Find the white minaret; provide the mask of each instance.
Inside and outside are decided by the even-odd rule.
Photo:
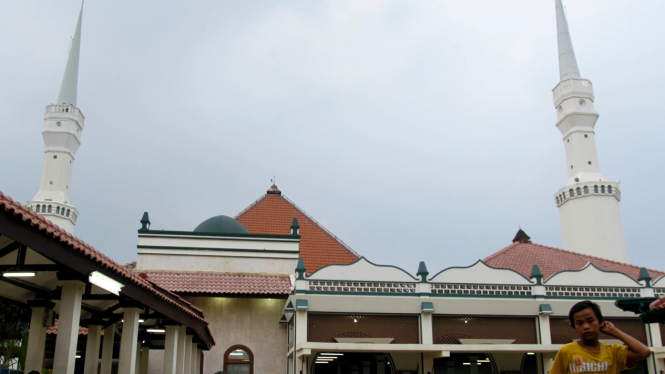
[[[28,205],[32,209],[66,231],[72,233],[78,217],[78,212],[74,206],[70,204],[69,194],[71,183],[72,172],[75,155],[81,143],[80,137],[84,126],[84,116],[76,104],[82,16],[82,6],[72,41],[57,103],[48,105],[44,117],[44,129],[42,134],[45,145],[44,161],[40,187],[39,191]]]
[[[557,23],[560,78],[559,84],[553,89],[554,103],[558,118],[556,125],[563,135],[569,179],[567,184],[554,195],[555,201],[559,209],[564,249],[579,253],[591,255],[622,262],[627,262],[627,257],[619,203],[621,195],[618,182],[609,181],[600,173],[594,135],[594,128],[599,115],[594,109],[594,94],[591,81],[581,78],[577,64],[564,11],[561,0],[555,0]]]

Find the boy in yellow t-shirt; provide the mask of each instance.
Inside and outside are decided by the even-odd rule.
[[[641,360],[646,359],[651,353],[650,349],[639,341],[616,328],[611,322],[603,321],[603,317],[598,305],[588,300],[574,304],[569,313],[570,323],[580,337],[578,341],[564,345],[559,351],[550,370],[550,374],[599,373],[617,374],[622,371],[632,368]],[[626,345],[612,344],[605,344],[598,341],[598,336],[601,331],[622,341]]]

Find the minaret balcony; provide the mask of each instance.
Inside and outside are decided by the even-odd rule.
[[[79,214],[75,207],[70,205],[52,201],[32,201],[27,205],[29,209],[48,219],[51,217],[57,217],[69,220],[75,225]]]
[[[586,182],[581,182],[571,185],[566,186],[562,188],[554,194],[554,200],[558,208],[559,207],[571,200],[583,198],[590,196],[602,196],[613,197],[620,201],[621,199],[621,193],[618,182],[601,181],[595,182],[590,181]]]
[[[74,119],[78,119],[78,121],[82,126],[84,122],[85,118],[81,110],[73,105],[67,104],[50,104],[46,106],[45,113],[45,117],[46,117],[52,114],[62,114],[70,116]]]
[[[588,79],[571,78],[560,82],[553,90],[553,99],[555,107],[557,107],[565,100],[574,97],[579,97],[588,98],[594,101],[594,94],[592,84]]]

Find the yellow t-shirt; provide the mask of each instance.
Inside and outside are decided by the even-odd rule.
[[[613,344],[605,344],[600,342],[600,350],[596,352],[589,351],[579,345],[578,342],[573,342],[563,346],[558,352],[549,374],[599,373],[616,374],[622,371],[635,367],[635,363],[629,363],[627,359],[628,349],[627,345]]]

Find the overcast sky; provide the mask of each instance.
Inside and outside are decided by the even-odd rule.
[[[265,193],[274,174],[284,194],[355,250],[373,262],[398,265],[413,273],[423,259],[432,274],[449,266],[466,266],[507,246],[520,226],[539,244],[562,247],[559,217],[552,195],[567,182],[565,155],[550,91],[559,81],[554,0],[524,1],[189,1],[86,1],[83,16],[78,105],[87,118],[75,164],[70,198],[81,214],[74,234],[122,264],[136,260],[137,231],[142,212],[149,211],[153,229],[191,230],[208,217],[221,214],[234,216]],[[595,131],[601,171],[609,180],[621,180],[621,209],[630,263],[665,270],[663,212],[665,138],[664,119],[665,1],[564,0],[581,75],[593,81],[599,118]],[[41,136],[44,106],[56,100],[80,6],[80,1],[20,1],[0,1],[0,121],[4,135],[0,152],[0,191],[25,204],[39,189],[44,147]]]

